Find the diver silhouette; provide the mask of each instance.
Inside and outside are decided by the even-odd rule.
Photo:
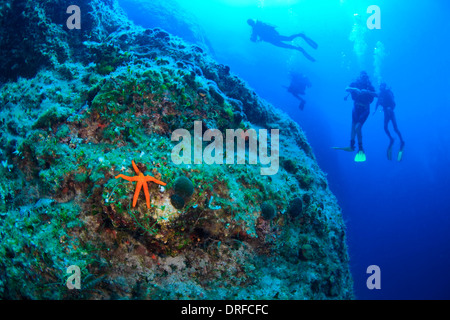
[[[392,160],[392,148],[394,143],[394,139],[391,135],[388,126],[391,121],[393,126],[393,127],[398,136],[400,140],[400,149],[398,153],[397,160],[401,162],[403,155],[403,150],[405,143],[400,132],[398,128],[396,119],[394,109],[396,105],[393,94],[391,90],[387,88],[386,83],[382,82],[380,85],[377,103],[374,113],[375,114],[380,104],[383,108],[384,114],[384,130],[389,138],[390,142],[387,151],[387,156],[388,160]]]
[[[290,45],[291,44],[284,43],[284,41],[291,41],[296,38],[299,37],[303,38],[307,44],[311,46],[312,48],[317,49],[318,45],[312,40],[302,33],[295,34],[290,36],[286,36],[280,35],[276,29],[276,27],[260,21],[251,19],[248,19],[247,22],[252,28],[252,34],[250,40],[254,42],[261,41],[267,42],[279,47],[297,50],[301,52],[307,59],[313,62],[316,60],[306,52],[302,47]]]
[[[296,98],[300,100],[299,109],[303,110],[306,103],[305,99],[300,96],[305,94],[305,90],[307,87],[311,87],[311,83],[309,79],[304,75],[300,73],[292,72],[291,75],[291,81],[289,87],[283,86],[290,93]]]
[[[357,162],[362,162],[366,161],[366,156],[364,152],[362,140],[362,128],[370,113],[370,106],[377,94],[369,79],[368,74],[364,71],[362,71],[357,79],[349,85],[345,90],[350,93],[343,99],[346,100],[350,94],[354,103],[354,105],[352,112],[352,117],[351,136],[350,147],[334,147],[334,149],[352,152],[355,150],[355,137],[358,137],[358,146],[359,148],[354,160]]]

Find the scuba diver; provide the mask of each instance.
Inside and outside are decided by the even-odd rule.
[[[284,43],[284,41],[291,41],[296,38],[299,37],[303,38],[312,48],[317,49],[318,45],[312,40],[301,33],[288,36],[282,36],[276,31],[276,27],[257,20],[249,19],[248,18],[247,22],[252,28],[252,34],[250,40],[254,42],[260,41],[264,41],[272,44],[279,47],[298,50],[309,60],[313,62],[316,60],[311,56],[301,47],[295,46],[288,44]]]
[[[345,90],[350,93],[343,99],[346,100],[350,94],[354,103],[354,107],[352,111],[352,119],[351,136],[350,147],[334,147],[334,149],[352,152],[355,150],[355,138],[357,135],[358,141],[358,152],[355,157],[355,162],[362,162],[366,161],[366,156],[363,149],[362,138],[362,127],[370,113],[370,106],[377,94],[369,79],[368,74],[364,71],[362,71],[357,80],[349,85]]]
[[[305,94],[305,90],[307,87],[311,87],[311,83],[309,79],[304,75],[300,73],[296,73],[295,72],[291,73],[291,81],[289,87],[283,86],[290,93],[296,98],[300,100],[299,109],[303,111],[306,101],[299,95],[303,95]]]
[[[395,106],[396,106],[393,94],[391,90],[387,88],[386,83],[380,83],[380,90],[378,95],[378,99],[375,110],[374,115],[377,110],[379,105],[383,106],[384,116],[384,130],[389,138],[390,142],[387,151],[387,156],[388,160],[392,160],[392,147],[394,143],[394,139],[391,135],[388,126],[389,122],[392,121],[392,125],[400,140],[400,149],[397,157],[397,161],[401,161],[403,156],[403,150],[405,143],[400,132],[398,128],[396,119],[394,111]]]

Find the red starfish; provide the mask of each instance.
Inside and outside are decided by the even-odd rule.
[[[167,184],[163,182],[159,180],[158,180],[151,176],[144,176],[142,172],[140,172],[134,161],[135,160],[132,160],[132,164],[137,176],[130,177],[125,175],[121,174],[115,177],[115,179],[122,178],[128,181],[136,181],[138,182],[135,193],[133,199],[133,208],[135,207],[140,191],[143,185],[146,201],[147,207],[150,208],[150,199],[147,182],[150,181],[164,186]]]

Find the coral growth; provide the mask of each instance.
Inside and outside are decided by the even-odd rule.
[[[274,207],[269,203],[268,202],[264,202],[261,206],[261,217],[265,220],[271,220],[275,217],[276,213],[276,211]]]
[[[184,177],[180,177],[175,180],[173,187],[174,192],[182,198],[185,199],[190,198],[194,192],[194,187],[192,183],[188,178]]]
[[[297,197],[292,200],[291,201],[289,205],[288,212],[290,215],[290,216],[294,218],[299,216],[302,212],[303,208],[303,204],[302,200],[298,197]]]

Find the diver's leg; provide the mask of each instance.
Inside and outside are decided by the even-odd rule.
[[[292,35],[292,36],[288,38],[290,38],[295,39],[293,38],[299,37],[303,38],[305,42],[313,48],[316,49],[318,48],[318,44],[304,34],[303,33],[299,33],[299,34]]]
[[[279,41],[292,41],[296,38],[299,37],[303,38],[305,42],[313,48],[316,49],[318,48],[318,44],[304,34],[302,33],[297,33],[299,34],[294,34],[290,36],[286,36],[280,35],[278,37]]]
[[[397,161],[401,161],[403,156],[403,151],[405,144],[405,143],[399,130],[397,124],[394,112],[392,110],[392,116],[391,118],[395,132],[396,132],[400,139],[400,147],[397,158]]]
[[[299,47],[284,43],[280,41],[270,41],[270,43],[278,47],[284,48],[297,50],[303,53],[304,56],[309,60],[313,62],[315,62],[315,59],[306,52],[303,48]]]
[[[296,49],[301,52],[302,52],[303,55],[309,60],[313,62],[317,61],[311,56],[301,47],[293,47]]]
[[[388,136],[390,140],[389,143],[387,150],[387,158],[388,160],[392,160],[392,147],[394,143],[394,140],[391,135],[388,128],[389,120],[390,122],[389,118],[385,112],[384,130]]]
[[[289,44],[284,43],[280,41],[266,41],[278,47],[292,49],[296,49],[298,48],[294,46]]]
[[[400,139],[401,145],[405,144],[404,143],[402,136],[398,128],[395,115],[393,111],[392,110],[392,114],[391,118],[394,130],[396,132]]]
[[[306,102],[302,97],[298,96],[299,100],[300,100],[299,109],[303,111],[304,109],[305,104]]]
[[[355,127],[356,134],[358,141],[358,146],[359,150],[363,150],[362,135],[362,125],[361,123],[357,123]]]
[[[279,37],[278,37],[280,41],[290,41],[294,40],[297,36],[296,35],[288,36],[279,35]]]
[[[391,119],[389,113],[388,115],[388,111],[385,112],[384,123],[384,130],[387,135],[392,143],[393,141],[393,139],[390,133],[388,126],[389,122]]]
[[[358,121],[355,128],[358,140],[358,151],[354,159],[355,162],[365,162],[366,160],[366,156],[364,152],[362,141],[362,127],[363,123],[359,122]]]
[[[353,150],[355,150],[355,144],[356,132],[357,118],[357,114],[355,108],[353,108],[352,113],[352,120],[351,133],[350,148]]]
[[[355,144],[356,140],[355,142],[356,134],[356,124],[354,123],[352,123],[351,132],[350,149],[354,151],[355,149]]]
[[[362,134],[362,127],[367,119],[370,113],[370,110],[368,106],[367,108],[360,113],[356,129],[356,131],[358,139],[358,144],[359,150],[363,151]]]
[[[299,108],[301,110],[303,110],[306,102],[298,93],[292,93],[292,95],[300,101]]]
[[[301,100],[301,98],[298,93],[295,93],[291,92],[292,95],[299,100]]]
[[[393,117],[393,113],[392,110],[385,109],[384,125],[384,130],[389,138],[389,144],[387,150],[387,158],[388,160],[392,160],[392,148],[394,143],[394,139],[390,133],[388,126],[391,120],[394,126],[394,131],[396,126],[395,117]]]

